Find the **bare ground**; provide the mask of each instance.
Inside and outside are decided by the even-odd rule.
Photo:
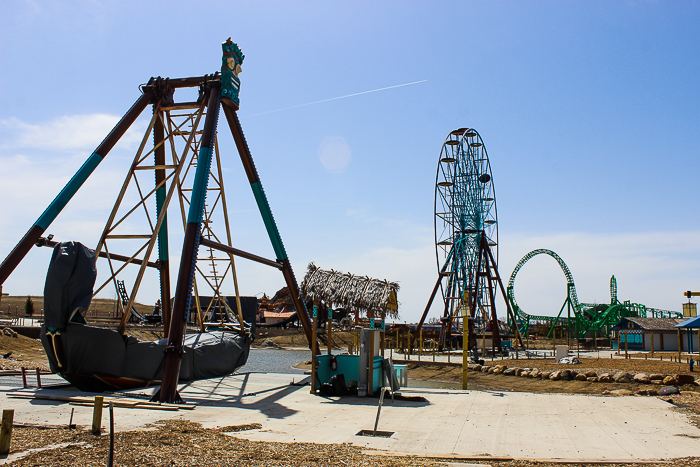
[[[40,368],[45,371],[49,371],[48,361],[41,343],[35,339],[20,335],[13,337],[0,333],[0,355],[4,356],[11,352],[8,358],[0,358],[0,369],[18,369],[22,367],[31,368]]]

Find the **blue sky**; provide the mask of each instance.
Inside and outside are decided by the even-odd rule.
[[[507,2],[198,2],[7,1],[0,3],[0,219],[0,258],[5,256],[140,93],[137,86],[153,76],[182,77],[212,73],[220,68],[221,42],[231,35],[246,55],[242,74],[240,119],[299,282],[308,264],[400,282],[401,319],[417,320],[437,277],[432,223],[435,171],[444,136],[457,127],[473,127],[481,134],[490,157],[498,207],[500,272],[506,282],[518,260],[535,247],[555,250],[571,268],[582,302],[608,302],[608,280],[615,273],[621,298],[659,308],[680,310],[685,289],[700,290],[700,222],[696,211],[700,156],[700,4],[691,1]],[[94,247],[148,121],[141,118],[48,231],[61,240],[77,240]],[[274,257],[229,135],[219,125],[229,206],[234,218],[234,244],[266,257]],[[566,294],[565,280],[552,259],[537,257],[522,269],[515,286],[519,304],[532,313],[555,315]],[[10,294],[40,294],[51,251],[34,249],[3,287]],[[284,284],[280,273],[240,262],[239,275],[243,294],[272,293]],[[348,164],[326,168],[321,157],[327,147],[340,148]],[[421,83],[304,106],[299,105],[417,81]],[[141,290],[138,301],[155,302],[159,289],[156,284]],[[179,265],[179,250],[172,246],[171,261]]]

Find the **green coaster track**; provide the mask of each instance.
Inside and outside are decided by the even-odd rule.
[[[595,332],[609,335],[610,328],[618,323],[621,317],[661,317],[665,318],[676,317],[681,318],[683,313],[647,307],[643,304],[633,303],[629,301],[621,302],[617,299],[617,285],[615,277],[611,277],[610,285],[611,301],[609,305],[579,303],[572,274],[565,262],[554,251],[546,249],[536,249],[526,254],[518,263],[511,274],[507,288],[508,299],[515,314],[518,328],[526,336],[532,322],[545,323],[549,325],[548,337],[551,337],[557,324],[567,326],[573,336],[583,337],[590,332]],[[517,304],[514,292],[514,286],[516,275],[526,262],[540,254],[547,255],[555,259],[561,268],[567,280],[567,296],[556,317],[535,315],[528,314]],[[567,317],[560,316],[567,307]]]

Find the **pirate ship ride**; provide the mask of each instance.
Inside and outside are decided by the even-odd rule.
[[[81,389],[99,390],[161,384],[153,400],[172,402],[178,401],[177,382],[228,374],[245,363],[254,333],[254,312],[250,318],[241,303],[234,258],[244,258],[282,271],[309,342],[312,335],[308,311],[299,298],[298,286],[238,118],[240,81],[238,77],[244,57],[239,47],[229,39],[223,45],[222,71],[204,76],[173,79],[157,77],[140,86],[141,95],[0,265],[0,287],[33,246],[53,246],[54,251],[47,277],[45,302],[46,318],[42,340],[49,356],[51,368]],[[95,250],[73,242],[57,244],[42,235],[121,137],[148,106],[152,106],[152,116]],[[274,260],[235,248],[232,241],[223,178],[222,161],[217,138],[219,111],[223,111],[275,254]],[[165,339],[157,342],[141,342],[125,334],[139,290],[151,269],[158,272]],[[120,304],[120,321],[116,330],[100,329],[83,323],[91,298],[111,286],[116,286],[127,269],[131,289],[127,300]],[[174,296],[171,301],[168,208],[181,216],[184,234]],[[230,320],[225,329],[209,332],[205,328],[198,296],[208,287],[216,300],[209,301],[225,308]],[[195,87],[199,91],[197,101],[177,101],[176,90]],[[96,284],[96,263],[101,257],[110,271],[106,280]],[[187,316],[190,312],[197,313],[198,333],[185,336]],[[229,304],[222,294],[224,283],[232,280],[236,295],[235,304]]]

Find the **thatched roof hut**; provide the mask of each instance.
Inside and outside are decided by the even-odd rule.
[[[308,269],[301,285],[301,297],[305,300],[318,300],[335,308],[345,308],[349,310],[356,310],[366,313],[370,309],[377,315],[382,312],[394,319],[398,318],[398,304],[396,297],[399,287],[398,283],[331,270],[324,270],[315,266],[313,262],[308,265]]]

